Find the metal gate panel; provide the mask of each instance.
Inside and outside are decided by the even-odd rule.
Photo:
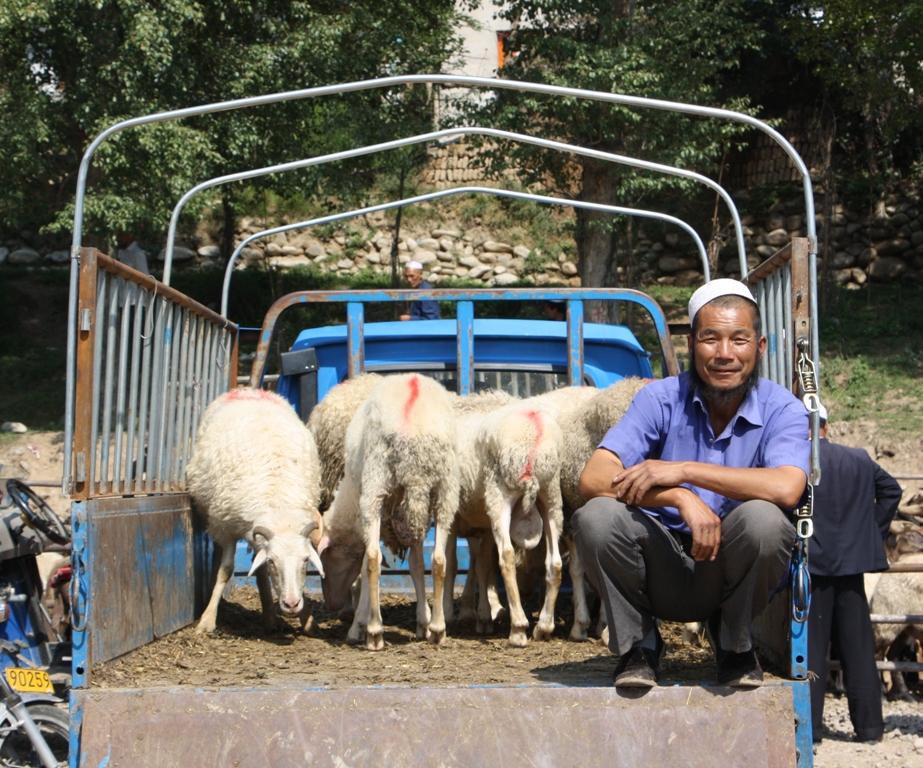
[[[206,540],[192,513],[190,498],[186,493],[161,496],[90,500],[87,504],[88,550],[86,562],[90,598],[87,624],[92,652],[91,664],[107,661],[190,624],[203,607],[208,576]]]
[[[716,687],[659,687],[639,694],[627,694],[610,687],[555,687],[309,690],[289,688],[241,691],[73,691],[73,702],[83,722],[80,737],[82,765],[139,766],[304,766],[331,768],[370,766],[530,766],[631,768],[656,765],[710,768],[722,765],[781,768],[796,765],[792,690],[783,684],[750,691]]]

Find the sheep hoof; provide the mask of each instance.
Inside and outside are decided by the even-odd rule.
[[[379,651],[384,649],[383,632],[375,633],[368,632],[366,647],[368,651]]]
[[[315,626],[315,622],[313,614],[309,614],[309,615],[305,617],[301,624],[300,630],[301,634],[306,636],[312,633]]]
[[[477,620],[475,628],[477,634],[486,635],[492,635],[494,631],[494,627],[493,622]]]
[[[525,629],[521,629],[517,630],[515,629],[511,631],[508,642],[510,646],[523,648],[527,646],[528,640]]]
[[[347,643],[351,645],[358,645],[364,643],[366,639],[366,631],[361,627],[351,627],[347,635]]]
[[[582,642],[588,639],[587,627],[574,624],[569,635],[569,640],[576,642]]]
[[[263,624],[265,632],[272,633],[283,631],[288,626],[284,619],[274,613],[265,613],[263,616]]]
[[[417,622],[415,635],[418,640],[424,640],[427,636],[428,630],[428,626]]]
[[[216,628],[214,621],[209,622],[203,619],[199,623],[196,628],[195,633],[198,634],[211,634],[215,632]]]
[[[472,611],[462,609],[459,613],[457,620],[458,624],[469,626],[477,623],[476,614]]]
[[[554,626],[545,626],[537,624],[533,632],[533,640],[540,641],[546,641],[551,639],[554,630]]]
[[[430,627],[427,632],[426,637],[429,643],[439,646],[439,645],[443,645],[446,639],[446,631],[443,629],[442,631],[438,631]]]

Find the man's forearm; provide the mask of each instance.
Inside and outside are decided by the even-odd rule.
[[[737,501],[747,501],[757,499],[768,501],[784,508],[791,508],[797,505],[801,498],[807,481],[805,473],[799,467],[787,466],[768,468],[745,468],[727,467],[696,462],[684,462],[684,482],[722,495]]]

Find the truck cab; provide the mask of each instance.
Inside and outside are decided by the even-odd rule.
[[[475,319],[473,323],[474,391],[502,390],[516,397],[530,397],[568,385],[567,323],[559,321],[510,319]],[[457,323],[453,320],[369,323],[364,325],[364,371],[382,373],[419,372],[439,380],[449,390],[456,391],[458,382],[457,359]],[[330,389],[346,377],[348,371],[347,326],[341,325],[303,330],[289,351],[282,355],[282,372],[276,391],[287,399],[307,419],[309,402],[318,403]],[[625,377],[652,378],[653,372],[649,354],[626,326],[587,323],[583,327],[583,385],[604,388]],[[302,404],[303,390],[306,402]]]

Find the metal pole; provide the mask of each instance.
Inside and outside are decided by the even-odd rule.
[[[615,214],[657,219],[675,224],[688,232],[695,242],[702,260],[706,281],[710,280],[707,254],[701,239],[692,227],[682,220],[663,213],[531,194],[508,190],[474,186],[448,189],[359,209],[268,229],[249,235],[234,250],[226,268],[222,292],[221,315],[227,316],[230,279],[237,259],[244,248],[255,240],[280,233],[355,217],[390,209],[466,193],[478,193],[551,204],[569,206]]]
[[[324,164],[410,145],[440,140],[449,136],[470,135],[486,136],[535,145],[542,147],[690,179],[704,184],[715,190],[727,204],[735,225],[739,262],[742,276],[747,274],[746,251],[742,226],[736,204],[724,188],[704,175],[676,167],[611,153],[579,147],[568,143],[543,139],[513,132],[480,127],[463,127],[430,132],[415,136],[321,156],[224,175],[202,182],[185,193],[174,208],[168,229],[163,283],[169,285],[176,230],[183,207],[196,193],[221,184]],[[707,258],[704,265],[706,283],[710,279]]]

